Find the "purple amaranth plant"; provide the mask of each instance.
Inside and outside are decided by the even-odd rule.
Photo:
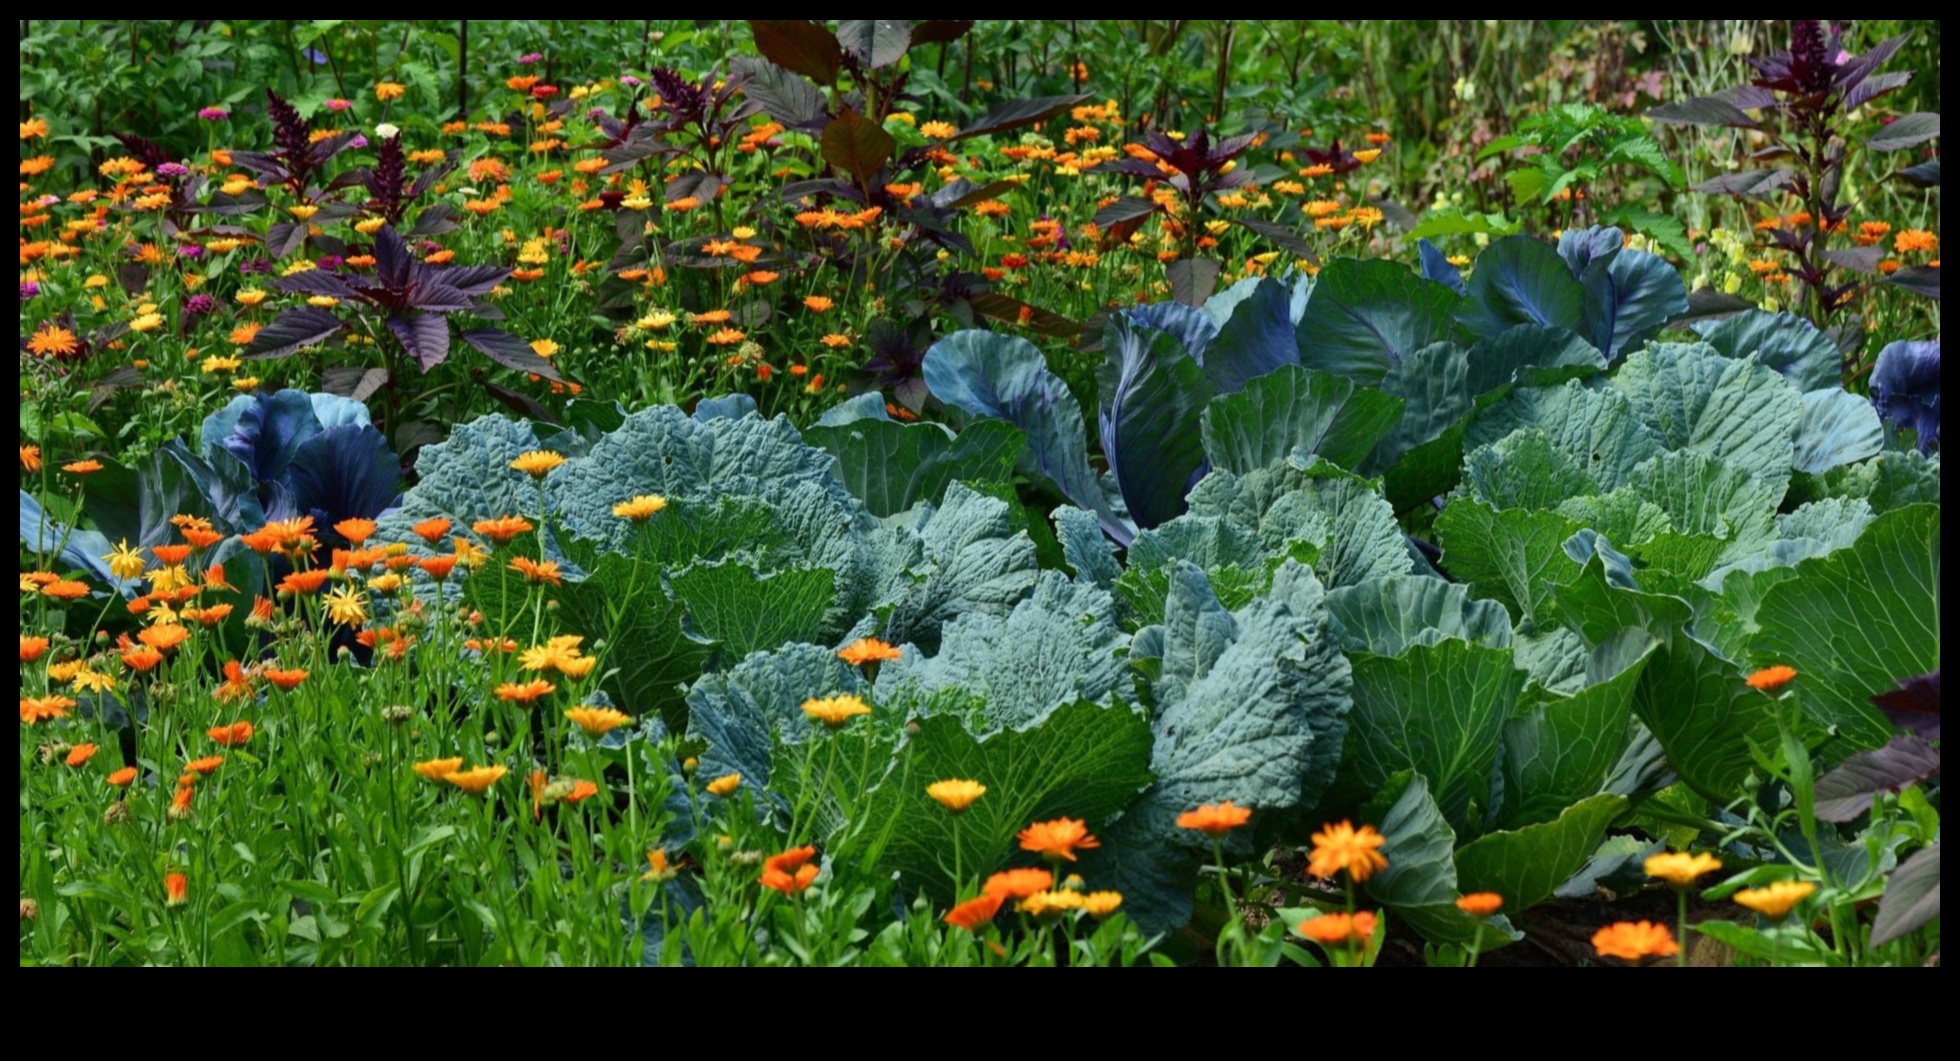
[[[207,294],[198,294],[192,296],[184,302],[184,310],[187,316],[198,317],[207,315],[213,312],[217,306],[215,298]]]

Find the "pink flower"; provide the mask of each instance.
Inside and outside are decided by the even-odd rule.
[[[227,120],[230,116],[228,111],[220,107],[207,107],[198,111],[198,117],[204,121],[215,122]]]
[[[326,101],[324,105],[329,110],[336,112],[344,112],[350,110],[353,106],[351,102],[344,99],[334,98]]]

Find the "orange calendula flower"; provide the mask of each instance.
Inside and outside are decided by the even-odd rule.
[[[832,299],[822,296],[808,296],[803,301],[804,306],[811,311],[819,314],[828,312],[834,308],[835,304]]]
[[[325,569],[316,569],[309,571],[295,572],[286,576],[277,587],[279,592],[301,596],[311,595],[320,591],[331,577],[331,572]]]
[[[542,479],[552,472],[568,463],[567,459],[561,454],[549,451],[537,451],[523,454],[509,465],[511,469],[536,479]]]
[[[416,764],[413,769],[416,774],[425,780],[436,783],[441,783],[451,775],[460,771],[465,764],[465,760],[458,758],[430,761]]]
[[[956,907],[944,917],[943,923],[976,935],[997,918],[1006,899],[1005,895],[987,894]]]
[[[165,887],[166,905],[171,908],[180,908],[188,904],[189,881],[187,876],[182,873],[173,872],[167,875],[164,883]]]
[[[426,575],[439,582],[447,580],[453,573],[459,562],[458,558],[454,556],[445,556],[427,558],[417,561],[417,565]]]
[[[310,676],[308,671],[301,669],[286,670],[270,669],[263,672],[263,676],[269,683],[285,692],[292,692],[307,680]]]
[[[374,521],[365,519],[350,519],[335,525],[334,531],[356,548],[361,546],[377,532],[377,526]]]
[[[86,765],[95,757],[99,750],[95,744],[81,744],[73,747],[68,754],[65,760],[67,766],[73,768],[79,768]]]
[[[139,770],[131,766],[117,771],[109,775],[106,783],[111,787],[119,789],[125,789],[133,785],[140,775]]]
[[[74,356],[80,352],[80,342],[72,331],[49,323],[44,323],[29,340],[29,351],[42,357],[63,358]],[[40,471],[37,466],[34,471]]]
[[[1799,677],[1799,671],[1787,666],[1776,666],[1756,672],[1747,681],[1748,686],[1752,689],[1769,694],[1776,694],[1793,682]]]
[[[987,787],[975,781],[959,780],[947,780],[930,785],[927,790],[928,797],[955,816],[962,815],[988,793]]]
[[[1124,904],[1124,896],[1117,892],[1095,892],[1084,895],[1082,908],[1089,916],[1099,921],[1104,921],[1118,913]]]
[[[631,716],[617,710],[582,707],[565,712],[565,717],[580,728],[589,738],[598,739],[619,728],[631,724],[633,720]]]
[[[121,653],[120,659],[123,665],[132,672],[142,674],[152,671],[164,662],[164,655],[155,649],[147,646],[138,646]]]
[[[1314,846],[1310,857],[1309,872],[1318,879],[1329,879],[1344,871],[1357,883],[1364,882],[1389,865],[1380,850],[1386,843],[1385,838],[1369,825],[1357,830],[1348,821],[1328,827],[1311,838]]]
[[[443,777],[442,781],[470,795],[482,795],[486,793],[509,772],[506,767],[497,766],[465,771],[454,771]]]
[[[191,636],[187,628],[173,624],[161,624],[146,628],[138,634],[138,640],[148,646],[166,654],[183,645]]]
[[[19,448],[19,458],[22,471],[31,474],[39,474],[43,469],[43,465],[40,446],[24,446]]]
[[[1934,233],[1922,230],[1907,230],[1899,233],[1895,238],[1895,248],[1898,253],[1905,254],[1918,252],[1933,253],[1939,251],[1939,239]]]
[[[1378,925],[1378,919],[1374,913],[1362,912],[1351,916],[1344,913],[1326,914],[1303,923],[1293,931],[1301,937],[1328,947],[1342,947],[1366,944],[1374,938]]]
[[[645,495],[614,505],[612,512],[615,518],[636,523],[645,523],[665,510],[669,504],[666,498],[655,495]]]
[[[1082,894],[1072,890],[1063,890],[1038,893],[1023,900],[1020,906],[1021,912],[1039,921],[1051,921],[1072,912],[1084,909],[1087,901]]]
[[[1076,862],[1078,851],[1100,849],[1100,841],[1091,835],[1085,822],[1066,818],[1051,822],[1034,824],[1019,834],[1018,839],[1021,849],[1051,862]]]
[[[894,662],[902,659],[902,651],[887,643],[876,639],[863,639],[838,652],[838,657],[851,666],[860,667],[876,663]]]
[[[1637,963],[1653,959],[1672,958],[1679,954],[1679,947],[1670,929],[1664,926],[1646,922],[1617,924],[1601,930],[1594,936],[1592,943],[1599,956]]]
[[[207,732],[207,737],[219,746],[228,749],[244,747],[250,743],[256,734],[255,726],[249,721],[240,721],[230,725],[214,727]]]
[[[1721,870],[1723,864],[1720,860],[1708,854],[1692,855],[1681,853],[1668,853],[1653,856],[1646,860],[1645,871],[1648,876],[1668,883],[1682,889],[1691,888],[1698,879]]]
[[[19,636],[20,663],[25,664],[34,663],[44,656],[50,647],[49,639],[41,637],[30,637],[24,634]]]
[[[538,562],[525,557],[517,557],[510,562],[510,569],[524,578],[526,582],[535,585],[563,586],[560,564],[554,562]]]
[[[506,702],[522,704],[532,704],[556,691],[556,686],[546,681],[536,680],[523,684],[505,684],[496,689],[496,697]]]
[[[103,470],[104,466],[101,462],[90,459],[72,463],[64,466],[62,470],[66,473],[80,477],[84,477],[98,473]]]
[[[872,714],[872,709],[858,697],[845,695],[805,701],[800,710],[812,721],[834,731],[842,729],[854,719]]]
[[[679,872],[672,866],[668,853],[663,849],[655,849],[647,853],[649,871],[641,878],[645,883],[665,884],[677,878]]]
[[[1239,808],[1229,801],[1219,806],[1205,806],[1179,816],[1176,823],[1180,829],[1204,833],[1216,839],[1220,839],[1249,824],[1254,812],[1247,808]]]
[[[388,102],[402,99],[406,92],[406,86],[399,83],[383,81],[375,85],[374,90],[377,101]]]
[[[480,521],[474,524],[473,529],[475,533],[499,546],[508,545],[518,537],[536,530],[530,522],[521,518],[501,518],[503,519]]]
[[[743,777],[738,774],[732,774],[717,779],[709,783],[706,787],[706,791],[715,797],[725,799],[735,794],[741,787],[743,783]]]
[[[1496,916],[1503,910],[1505,903],[1502,896],[1489,893],[1481,893],[1465,896],[1457,900],[1456,905],[1460,910],[1474,918],[1485,919]]]
[[[1038,869],[1015,869],[993,875],[985,885],[984,894],[1008,900],[1023,901],[1035,895],[1046,892],[1054,887],[1055,878],[1049,871]]]
[[[439,547],[448,536],[453,526],[449,519],[436,518],[417,523],[411,531],[432,547]]]
[[[1788,917],[1796,907],[1816,894],[1818,890],[1816,884],[1785,881],[1760,889],[1743,891],[1734,896],[1734,901],[1739,905],[1772,921],[1780,921]]]
[[[600,792],[599,788],[594,782],[580,780],[574,783],[570,792],[564,796],[564,803],[576,805],[598,796]]]
[[[727,327],[717,330],[709,335],[706,341],[711,345],[722,346],[737,345],[747,340],[747,334],[739,329]]]
[[[71,602],[87,598],[91,591],[86,584],[74,581],[62,580],[47,584],[41,588],[41,593],[51,599],[67,602]]]
[[[185,768],[187,773],[202,777],[208,777],[224,765],[225,759],[219,756],[214,756],[197,760],[187,764]]]

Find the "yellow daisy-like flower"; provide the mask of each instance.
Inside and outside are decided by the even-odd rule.
[[[1772,921],[1780,921],[1788,917],[1796,907],[1816,894],[1818,890],[1816,884],[1785,881],[1777,883],[1765,888],[1740,892],[1733,898],[1737,904]]]
[[[134,549],[124,539],[109,555],[102,558],[113,576],[121,580],[128,580],[139,578],[145,571],[147,563],[138,550]]]
[[[582,707],[565,712],[565,717],[576,725],[590,738],[598,739],[618,728],[628,725],[633,721],[631,716],[617,710]]]
[[[507,768],[499,766],[466,771],[453,772],[442,778],[445,782],[471,795],[482,795],[486,793],[509,772]]]
[[[1076,892],[1065,890],[1038,893],[1023,901],[1020,908],[1023,913],[1037,920],[1055,920],[1068,913],[1086,909],[1087,901],[1084,896]]]
[[[803,713],[813,721],[834,731],[842,729],[854,719],[872,714],[872,709],[857,696],[842,695],[807,701],[802,706]]]
[[[552,472],[568,463],[566,458],[561,454],[549,451],[537,451],[524,454],[510,464],[511,469],[530,476],[535,479],[542,479]]]
[[[668,499],[655,495],[638,496],[614,506],[612,512],[615,518],[636,523],[645,523],[668,508]]]
[[[1646,861],[1645,870],[1648,876],[1668,883],[1678,888],[1690,888],[1700,878],[1719,871],[1722,867],[1722,862],[1709,854],[1693,855],[1681,853],[1655,855]]]
[[[955,816],[962,815],[988,793],[987,787],[975,781],[959,780],[947,780],[930,785],[926,791],[929,797]]]
[[[1096,892],[1085,896],[1083,902],[1083,910],[1096,920],[1106,920],[1119,912],[1123,905],[1124,897],[1119,892]]]
[[[350,586],[341,586],[323,598],[323,604],[328,618],[334,623],[348,627],[358,627],[366,623],[368,618],[368,601],[364,594]]]
[[[425,762],[416,764],[413,769],[417,775],[430,782],[441,783],[449,776],[461,770],[465,764],[465,760],[459,758]]]
[[[708,792],[715,797],[725,799],[735,794],[741,787],[743,783],[742,775],[732,774],[712,781],[706,787]]]

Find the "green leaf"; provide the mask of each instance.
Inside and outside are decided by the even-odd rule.
[[[1673,216],[1629,205],[1623,205],[1601,215],[1601,223],[1629,230],[1648,238],[1683,262],[1692,262],[1696,260],[1694,245],[1688,238],[1688,231],[1681,221]]]
[[[1359,469],[1371,475],[1392,466],[1413,450],[1438,439],[1458,425],[1472,409],[1472,396],[1466,384],[1469,368],[1469,351],[1453,343],[1438,343],[1422,348],[1391,370],[1380,386],[1385,394],[1402,402],[1405,411],[1370,461]]]
[[[1628,630],[1594,650],[1588,668],[1589,686],[1575,696],[1545,703],[1504,726],[1504,825],[1509,828],[1552,822],[1572,805],[1601,792],[1626,747],[1634,694],[1659,641],[1642,631]]]
[[[763,574],[737,563],[700,565],[670,576],[673,595],[687,605],[689,618],[695,631],[720,643],[726,658],[731,662],[787,644],[813,642],[823,633],[825,618],[836,593],[836,574],[824,569],[794,569]]]
[[[1014,531],[1012,510],[1006,503],[955,483],[947,492],[943,508],[921,510],[915,529],[924,555],[911,566],[911,582],[898,593],[887,624],[887,638],[897,643],[916,643],[929,650],[938,649],[944,625],[965,614],[1008,615],[1035,585],[1039,567],[1035,546],[1026,533]]]
[[[523,454],[543,448],[530,424],[492,416],[457,426],[446,441],[423,448],[417,462],[418,484],[406,493],[399,509],[382,520],[381,538],[390,541],[417,541],[410,527],[424,520],[441,517],[455,521],[454,534],[468,536],[473,522],[523,515],[536,522],[540,501],[538,487],[528,476],[510,469],[510,464]]]
[[[1123,572],[1112,545],[1104,534],[1095,514],[1079,508],[1065,507],[1055,511],[1053,515],[1057,534],[1067,563],[1079,581],[1110,590]]]
[[[1661,344],[1633,355],[1613,380],[1612,387],[1630,401],[1639,419],[1663,439],[1670,449],[1687,449],[1724,461],[1744,473],[1773,481],[1787,481],[1794,460],[1796,432],[1804,416],[1802,397],[1768,366],[1725,358],[1705,344]]]
[[[1379,789],[1398,773],[1413,770],[1434,784],[1437,804],[1457,832],[1477,834],[1494,808],[1491,787],[1506,721],[1516,713],[1527,675],[1515,667],[1512,652],[1446,639],[1433,645],[1416,645],[1398,658],[1362,656],[1353,659],[1354,705],[1346,766],[1367,789]]]
[[[1204,369],[1173,334],[1134,325],[1126,318],[1112,317],[1104,333],[1106,359],[1098,374],[1102,444],[1131,515],[1142,530],[1159,526],[1182,514],[1188,487],[1203,474],[1205,455],[1200,429],[1201,418],[1216,392]]]
[[[1464,484],[1474,498],[1501,510],[1554,510],[1570,499],[1584,497],[1597,489],[1590,476],[1541,429],[1525,429],[1470,454],[1465,460]]]
[[[1425,214],[1420,224],[1408,235],[1411,240],[1434,240],[1458,235],[1503,237],[1517,234],[1521,225],[1497,213],[1485,214],[1469,213],[1455,207],[1439,207]]]
[[[1574,380],[1559,387],[1519,389],[1474,419],[1464,439],[1471,449],[1497,442],[1520,430],[1535,429],[1545,432],[1555,447],[1567,454],[1598,485],[1597,493],[1609,493],[1626,484],[1635,469],[1667,448],[1661,436],[1641,421],[1632,402],[1617,390],[1590,390]]]
[[[956,435],[941,424],[902,424],[886,416],[880,396],[873,396],[877,414],[841,421],[829,416],[803,433],[806,440],[829,451],[837,460],[839,476],[848,490],[864,503],[873,515],[884,519],[910,510],[921,502],[939,504],[953,482],[989,482],[1010,480],[1026,446],[1025,436],[1013,426],[999,421],[979,421]]]
[[[1758,361],[1785,376],[1798,390],[1805,393],[1839,387],[1844,357],[1835,342],[1805,319],[1789,313],[1771,313],[1753,310],[1693,325],[1705,343],[1727,358]]]
[[[1551,606],[1556,588],[1576,580],[1581,572],[1564,550],[1565,543],[1581,530],[1580,525],[1555,513],[1517,510],[1501,512],[1481,502],[1457,500],[1437,518],[1436,531],[1444,552],[1443,565],[1455,578],[1469,585],[1474,596],[1503,604],[1522,624],[1537,628],[1550,625],[1554,617]]]
[[[1129,642],[1116,622],[1114,603],[1108,593],[1095,586],[1073,583],[1056,572],[1044,573],[1033,594],[1005,616],[977,613],[960,616],[947,626],[939,655],[929,659],[913,651],[883,668],[878,677],[879,699],[886,703],[923,703],[944,690],[955,689],[983,699],[985,712],[973,725],[983,735],[1001,728],[1025,727],[1063,703],[1135,702],[1126,651]]]
[[[1836,388],[1812,392],[1803,396],[1803,417],[1797,430],[1795,470],[1817,476],[1839,467],[1860,463],[1880,455],[1885,446],[1885,431],[1875,408],[1869,400]]]
[[[1801,564],[1796,578],[1772,588],[1757,617],[1761,630],[1750,643],[1751,662],[1757,666],[1789,665],[1803,673],[1797,701],[1811,717],[1864,747],[1879,747],[1892,736],[1892,726],[1869,700],[1892,689],[1903,679],[1940,669],[1940,511],[1937,507],[1917,506],[1880,517],[1853,548]]]
[[[1480,256],[1468,282],[1469,294],[1458,313],[1461,322],[1477,339],[1491,339],[1518,325],[1537,325],[1561,328],[1577,333],[1586,332],[1586,291],[1553,246],[1529,236],[1511,236],[1496,242]]]
[[[1303,469],[1290,464],[1242,475],[1220,472],[1210,475],[1190,493],[1190,518],[1217,518],[1251,533],[1268,558],[1290,555],[1292,543],[1304,541],[1321,551],[1315,569],[1324,584],[1339,587],[1408,574],[1413,568],[1406,541],[1392,510],[1369,483],[1322,463]]]
[[[1481,397],[1516,383],[1526,385],[1548,383],[1535,377],[1564,372],[1587,375],[1603,373],[1608,367],[1604,355],[1578,335],[1565,329],[1533,325],[1519,325],[1480,342],[1471,350],[1466,388],[1469,394]]]
[[[700,776],[711,778],[740,774],[748,791],[768,794],[765,800],[780,813],[790,811],[794,769],[776,778],[776,763],[778,747],[800,748],[815,737],[815,728],[800,708],[806,701],[833,695],[869,695],[859,671],[843,663],[832,650],[810,645],[791,645],[772,653],[760,653],[746,658],[727,671],[702,678],[688,693],[688,737],[707,746],[700,756]],[[887,715],[854,723],[853,730],[869,731],[899,722]]]
[[[1940,461],[1937,456],[1929,459],[1915,451],[1889,452],[1862,464],[1833,469],[1820,476],[1798,475],[1793,485],[1792,503],[1838,498],[1867,500],[1875,512],[1884,513],[1919,504],[1939,505],[1941,501]]]
[[[1876,947],[1888,945],[1924,928],[1940,917],[1940,892],[1941,860],[1940,845],[1936,844],[1912,857],[1888,880],[1886,892],[1873,930],[1872,945]]]
[[[1403,412],[1402,400],[1333,375],[1289,365],[1248,385],[1241,393],[1216,397],[1205,410],[1201,421],[1204,450],[1214,468],[1239,475],[1266,468],[1292,458],[1305,465],[1317,456],[1343,468],[1355,469],[1395,427]]]
[[[1497,602],[1472,600],[1467,587],[1434,578],[1402,577],[1333,590],[1328,596],[1328,608],[1334,617],[1344,652],[1393,658],[1405,654],[1411,647],[1433,645],[1445,639],[1456,639],[1492,649],[1510,649],[1513,637],[1511,616]]]
[[[1382,260],[1335,259],[1318,276],[1297,332],[1301,365],[1364,383],[1377,383],[1422,348],[1450,339],[1460,297],[1443,284],[1425,280],[1400,264]]]
[[[1495,893],[1506,898],[1506,909],[1515,915],[1547,901],[1561,884],[1584,867],[1610,826],[1626,810],[1627,800],[1615,795],[1599,795],[1573,806],[1555,821],[1511,831],[1490,834],[1457,852],[1458,883],[1466,894]]]
[[[1386,841],[1382,851],[1389,867],[1371,878],[1364,887],[1368,896],[1435,943],[1471,944],[1477,936],[1477,922],[1454,905],[1461,893],[1454,857],[1457,837],[1431,795],[1426,779],[1409,771],[1392,778],[1362,812],[1363,821],[1376,827]],[[1490,920],[1484,934],[1487,944],[1500,945],[1522,938],[1503,917]]]
[[[1666,749],[1668,762],[1685,783],[1706,798],[1723,805],[1736,798],[1756,767],[1751,747],[1772,747],[1779,733],[1771,701],[1746,687],[1735,666],[1683,634],[1666,638],[1649,665],[1635,698],[1635,713]]]
[[[1830,957],[1829,953],[1799,940],[1725,921],[1706,921],[1694,926],[1694,932],[1748,957],[1770,962],[1782,967],[1823,967]]]
[[[683,729],[685,687],[699,678],[719,646],[686,628],[687,606],[662,592],[642,566],[627,557],[609,556],[598,561],[585,582],[571,583],[552,593],[559,604],[565,627],[631,650],[609,653],[601,686],[619,708],[640,717],[659,716],[673,731]],[[483,576],[468,582],[473,592]]]
[[[951,899],[955,850],[968,878],[981,878],[1006,866],[1016,857],[1015,838],[1029,823],[1067,817],[1088,821],[1093,829],[1123,809],[1150,783],[1150,724],[1130,707],[1071,702],[1026,725],[975,738],[956,716],[944,715],[922,719],[902,746],[890,773],[870,798],[863,817],[883,843],[872,843],[877,870],[900,873],[906,882],[944,900]],[[925,794],[930,784],[951,779],[979,781],[988,794],[957,821]]]

